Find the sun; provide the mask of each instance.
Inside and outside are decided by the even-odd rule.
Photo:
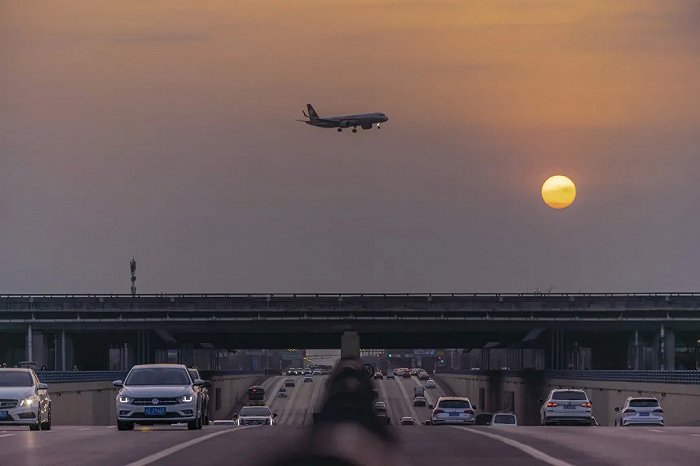
[[[556,175],[548,178],[543,184],[541,190],[542,197],[545,203],[552,208],[557,209],[564,209],[574,202],[576,195],[576,188],[572,180],[565,176],[561,175]]]

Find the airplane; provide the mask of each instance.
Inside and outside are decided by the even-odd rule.
[[[322,118],[319,116],[311,104],[307,104],[308,114],[302,110],[303,115],[309,120],[296,120],[310,125],[325,128],[337,128],[337,132],[342,132],[343,128],[353,127],[352,132],[356,134],[358,126],[364,129],[371,129],[374,123],[379,130],[381,128],[380,123],[388,121],[388,117],[383,113],[372,113],[351,115],[337,116]]]

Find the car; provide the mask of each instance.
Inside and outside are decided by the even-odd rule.
[[[493,415],[493,413],[487,412],[483,412],[475,415],[475,420],[474,425],[481,425],[483,426],[490,425]]]
[[[288,393],[286,388],[281,386],[278,392],[278,398],[284,398],[288,397]]]
[[[48,393],[48,386],[40,381],[36,373],[31,368],[0,368],[0,427],[9,425],[18,426],[28,426],[31,431],[51,430],[51,400]]]
[[[413,417],[407,416],[403,417],[402,417],[400,421],[400,425],[415,425],[416,423]]]
[[[431,425],[450,424],[474,424],[475,420],[475,408],[471,403],[469,399],[465,397],[439,397],[435,405],[428,405],[432,409],[430,423]]]
[[[209,399],[210,399],[208,387],[202,386],[197,388],[201,394],[202,400],[203,424],[207,426],[210,422],[209,415]],[[192,380],[202,379],[202,378],[197,368],[190,367],[188,371]],[[211,385],[211,382],[208,384]]]
[[[430,379],[430,377],[428,373],[426,372],[420,372],[418,375],[418,379],[422,381],[426,381]]]
[[[394,380],[395,378],[395,374],[392,372],[391,372],[387,374],[386,377],[387,380],[390,379]]]
[[[265,391],[264,387],[258,385],[250,386],[247,392],[247,405],[256,405],[260,406],[265,404]]]
[[[284,387],[295,387],[295,380],[293,379],[286,379],[284,383]]]
[[[493,427],[517,427],[518,424],[516,415],[513,413],[494,413],[490,421],[489,425]]]
[[[386,409],[386,402],[380,401],[376,401],[374,404],[374,408],[381,408]]]
[[[286,374],[288,376],[293,376],[297,375],[296,373],[296,369],[292,368],[288,368],[290,369],[287,369]]]
[[[546,400],[539,400],[542,404],[540,411],[540,420],[542,426],[557,424],[578,424],[593,425],[592,412],[592,405],[586,392],[580,389],[552,389]]]
[[[384,376],[383,376],[382,372],[378,371],[374,373],[373,379],[377,380],[375,379],[383,380]]]
[[[376,402],[375,405],[373,412],[374,411],[375,416],[385,419],[386,424],[391,424],[390,418],[385,403],[384,406],[378,406]]]
[[[425,407],[427,403],[426,398],[423,396],[416,396],[413,401],[413,406],[421,406]]]
[[[430,379],[427,379],[425,383],[425,388],[429,389],[433,389],[436,388],[436,384],[434,380]]]
[[[317,369],[312,371],[312,376],[319,376],[321,375],[321,371]]]
[[[192,380],[186,366],[178,364],[148,364],[133,366],[124,380],[113,381],[113,385],[120,389],[115,400],[117,427],[120,431],[133,430],[135,424],[165,424],[186,423],[189,430],[201,429],[203,424],[202,397],[201,392],[198,388],[212,386],[209,382],[199,379]]]
[[[237,414],[234,414],[234,419],[239,426],[250,425],[267,425],[271,426],[276,424],[275,418],[277,417],[277,413],[273,413],[268,406],[243,406]]]
[[[411,373],[407,371],[406,371],[402,373],[402,377],[405,379],[410,379],[411,375]]]
[[[628,397],[625,401],[623,408],[615,407],[616,414],[615,425],[621,427],[625,426],[651,424],[653,425],[664,426],[664,412],[656,398],[652,397]]]
[[[305,375],[303,381],[304,382],[313,382],[313,379],[311,375]]]
[[[309,376],[313,375],[312,374],[312,371],[309,369],[304,369],[300,375]]]

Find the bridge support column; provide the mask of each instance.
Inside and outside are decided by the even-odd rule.
[[[25,354],[26,358],[26,361],[33,361],[33,341],[32,328],[31,324],[27,326],[26,348]]]
[[[675,370],[675,334],[672,329],[667,328],[666,329],[662,323],[660,330],[660,347],[661,351],[660,370]]]
[[[342,334],[341,340],[341,359],[359,359],[360,355],[360,338],[358,333],[353,331],[347,331]]]

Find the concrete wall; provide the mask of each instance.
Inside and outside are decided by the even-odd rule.
[[[118,389],[114,388],[111,382],[53,383],[49,385],[49,392],[52,402],[52,422],[56,425],[116,425],[115,400]],[[252,375],[222,376],[213,378],[210,390],[210,420],[229,418],[235,406],[245,394],[248,387],[258,382],[265,377],[255,373]],[[217,397],[219,398],[217,410]]]
[[[602,425],[613,425],[615,417],[614,408],[622,406],[627,396],[656,396],[664,410],[666,425],[700,425],[700,386],[691,384],[668,384],[559,379],[543,379],[535,373],[526,377],[508,377],[497,374],[489,375],[440,375],[438,379],[458,396],[466,396],[483,411],[514,410],[522,424],[539,424],[539,399],[544,399],[551,388],[580,388],[585,390],[593,403],[593,413],[597,421]],[[480,400],[480,388],[485,398]]]

